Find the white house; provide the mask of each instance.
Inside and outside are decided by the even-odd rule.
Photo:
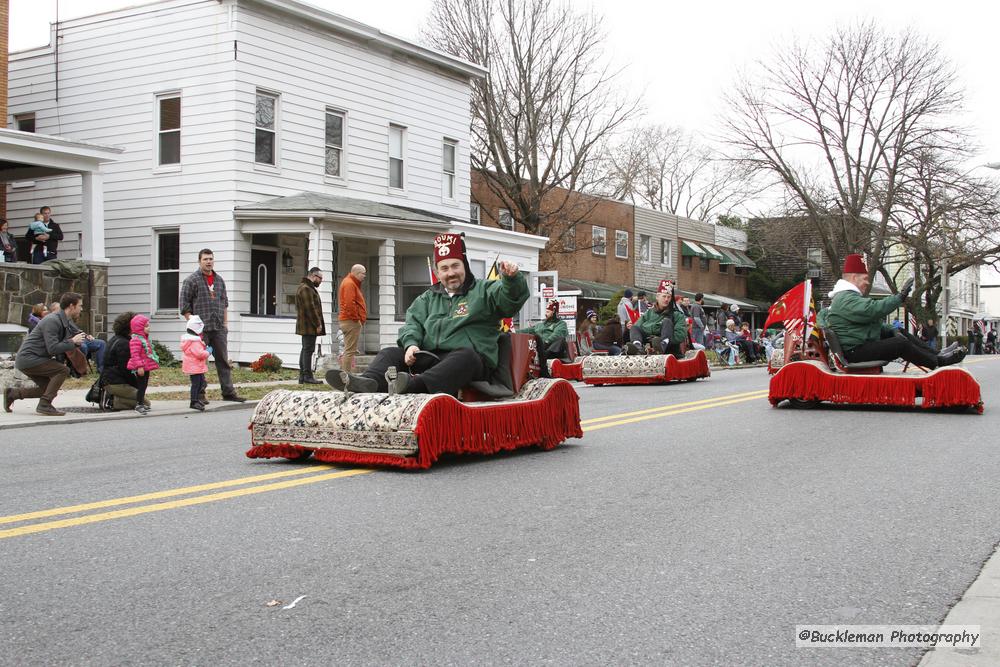
[[[175,348],[183,328],[178,313],[178,283],[196,268],[199,248],[211,248],[230,292],[230,352],[235,361],[250,362],[264,352],[276,352],[289,364],[296,363],[299,340],[294,334],[294,291],[308,266],[318,265],[328,277],[321,290],[331,330],[335,331],[337,283],[355,262],[369,267],[365,288],[371,314],[363,345],[369,350],[394,342],[406,306],[425,286],[433,236],[444,231],[465,231],[473,268],[489,267],[498,253],[534,273],[544,239],[469,225],[470,83],[486,73],[481,67],[382,33],[374,28],[293,0],[169,0],[60,23],[49,46],[10,56],[10,125],[30,117],[36,131],[124,149],[115,162],[104,165],[105,245],[109,268],[109,315],[129,309],[152,313],[152,336]],[[81,190],[78,176],[37,179],[8,187],[8,217],[19,234],[40,205],[50,205],[66,236],[59,253],[70,258],[80,253]]]

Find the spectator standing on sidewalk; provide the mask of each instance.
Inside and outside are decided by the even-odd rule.
[[[358,344],[362,328],[367,318],[367,306],[360,286],[366,275],[366,269],[363,265],[357,264],[352,267],[350,273],[342,280],[338,291],[339,313],[338,318],[341,331],[344,336],[344,345],[341,352],[341,370],[353,373],[354,367],[354,360],[358,352]]]
[[[187,322],[187,330],[181,337],[182,365],[182,371],[190,376],[190,408],[203,412],[206,406],[198,399],[205,391],[207,384],[205,376],[207,372],[207,360],[213,350],[206,346],[201,337],[204,324],[198,315],[192,315]]]
[[[694,302],[690,305],[690,315],[692,318],[692,335],[695,343],[707,346],[705,339],[705,334],[708,323],[708,319],[704,307],[704,294],[699,292],[695,296]]]
[[[62,295],[60,302],[60,311],[43,318],[25,339],[16,354],[15,367],[26,375],[35,383],[36,387],[26,389],[6,388],[3,393],[5,412],[11,412],[14,401],[29,398],[39,398],[35,412],[47,416],[62,416],[66,413],[55,408],[52,403],[69,372],[64,359],[65,353],[81,345],[87,336],[77,330],[70,320],[78,318],[82,310],[83,300],[80,294],[68,292]]]
[[[0,218],[0,258],[4,262],[10,263],[17,261],[16,252],[16,240],[14,236],[9,230],[9,224],[6,219]]]
[[[325,325],[323,315],[321,298],[318,292],[318,286],[323,282],[323,275],[320,267],[311,267],[297,289],[295,300],[296,304],[296,334],[301,337],[301,348],[299,360],[299,384],[323,384],[313,376],[312,360],[316,345],[316,337],[325,335]]]
[[[203,339],[208,346],[212,347],[222,393],[222,400],[243,403],[246,399],[238,395],[232,381],[232,375],[228,352],[228,298],[225,282],[220,275],[214,272],[214,252],[206,248],[199,251],[198,258],[199,268],[185,279],[181,289],[180,302],[181,313],[187,320],[193,315],[198,315],[204,323]],[[207,397],[203,395],[199,397],[201,403],[208,404]]]

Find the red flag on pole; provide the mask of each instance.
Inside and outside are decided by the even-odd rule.
[[[791,289],[779,298],[769,309],[768,317],[763,326],[765,330],[772,324],[794,319],[800,323],[807,318],[808,311],[810,305],[807,301],[811,295],[811,283],[804,281]]]

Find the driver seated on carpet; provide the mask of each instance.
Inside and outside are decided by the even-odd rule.
[[[946,348],[939,354],[914,336],[884,323],[885,317],[899,308],[908,297],[913,284],[913,279],[906,281],[897,294],[878,300],[864,296],[870,285],[868,271],[861,255],[852,253],[845,258],[842,277],[829,294],[832,299],[831,306],[816,317],[819,325],[833,330],[839,340],[848,362],[889,361],[899,358],[922,367],[932,369],[957,363],[963,360],[967,351],[961,347]]]
[[[649,347],[648,354],[672,354],[680,357],[686,350],[686,342],[689,338],[687,317],[675,302],[673,294],[674,289],[671,280],[661,280],[653,307],[645,311],[630,329],[629,334],[630,342],[626,345],[625,354],[643,354],[644,345]]]
[[[544,320],[526,329],[522,329],[519,333],[534,335],[536,343],[536,350],[541,377],[549,377],[547,363],[548,359],[559,359],[570,362],[567,342],[568,328],[565,321],[559,318],[559,300],[551,300],[546,307]]]
[[[492,281],[478,280],[474,277],[466,256],[464,240],[459,234],[440,234],[434,240],[435,271],[438,282],[418,296],[406,312],[405,325],[400,329],[396,347],[383,348],[361,375],[331,369],[326,375],[327,382],[337,390],[359,393],[387,392],[391,394],[418,393],[445,393],[456,395],[460,389],[477,380],[488,380],[497,365],[498,357],[499,320],[514,316],[529,298],[528,283],[515,262],[499,262],[501,279]]]

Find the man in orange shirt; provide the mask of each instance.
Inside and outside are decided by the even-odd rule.
[[[344,346],[341,357],[341,369],[349,372],[354,370],[354,359],[358,352],[358,343],[362,327],[367,318],[367,307],[361,288],[361,283],[366,276],[366,268],[362,265],[356,263],[340,285],[338,294],[339,310],[339,324],[344,337]]]

